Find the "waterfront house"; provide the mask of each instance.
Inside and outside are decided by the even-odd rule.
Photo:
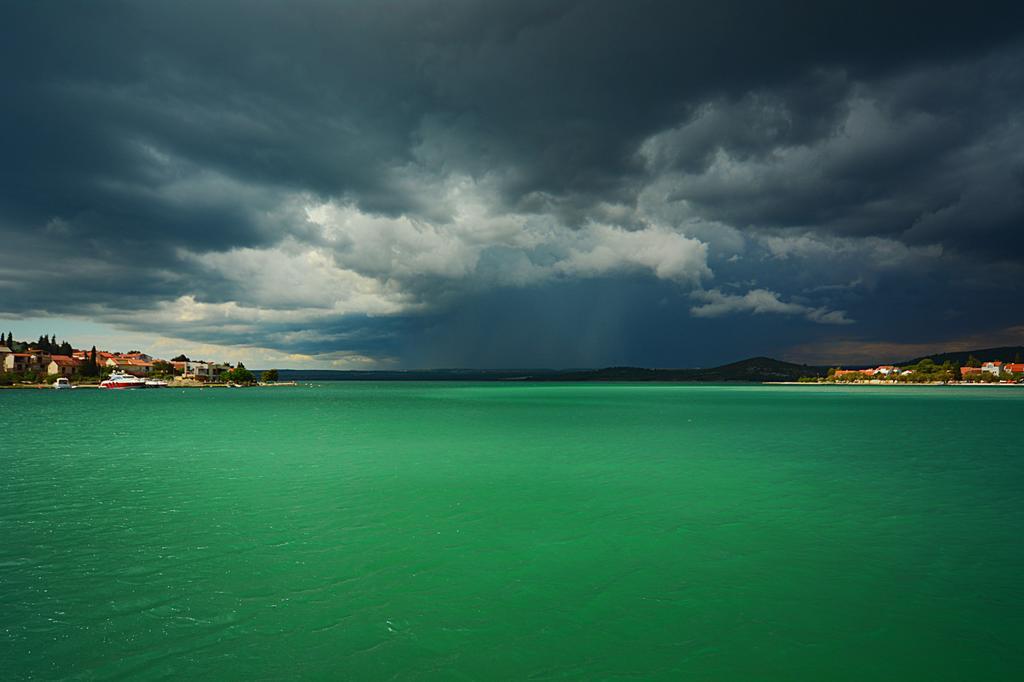
[[[214,363],[210,363],[210,381],[220,381],[222,374],[231,370],[232,368],[230,364]]]
[[[28,353],[8,353],[4,359],[4,372],[25,372],[31,367],[32,355]]]
[[[132,358],[122,357],[112,357],[107,359],[105,365],[119,371],[136,376],[141,376],[148,375],[152,369],[153,363]]]
[[[13,351],[5,345],[0,344],[0,372],[4,366],[6,357],[6,356],[11,354]]]
[[[1009,363],[1003,366],[1003,371],[1015,374],[1020,374],[1024,373],[1024,363]]]
[[[182,378],[203,381],[207,381],[211,379],[210,363],[189,361],[176,361],[172,363],[176,371],[181,371]]]
[[[47,367],[47,373],[50,375],[57,375],[65,377],[69,377],[73,375],[75,370],[81,363],[81,361],[71,356],[57,355],[51,355],[50,362]]]
[[[972,376],[978,377],[982,372],[982,368],[978,367],[967,367],[965,366],[960,368],[961,377],[965,379]]]
[[[995,375],[997,376],[1001,374],[1001,368],[1003,363],[1000,361],[990,361],[982,364],[981,370]]]
[[[182,379],[189,379],[203,381],[215,382],[220,380],[223,373],[233,369],[230,364],[195,361],[172,361],[171,364],[174,368],[175,372],[181,374]]]
[[[4,371],[9,372],[45,371],[50,361],[50,355],[38,348],[29,348],[27,352],[23,353],[9,353],[4,358]]]

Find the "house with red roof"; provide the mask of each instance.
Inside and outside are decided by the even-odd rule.
[[[147,375],[152,371],[153,363],[151,362],[125,357],[111,357],[106,360],[105,366],[110,367],[115,370],[136,376],[143,376]]]
[[[76,369],[83,362],[71,356],[59,355],[51,355],[50,362],[47,367],[47,373],[50,375],[57,375],[65,377],[69,377],[73,375]]]
[[[4,372],[24,372],[31,368],[33,356],[29,353],[8,353],[4,359]]]
[[[37,348],[29,348],[27,352],[23,353],[10,353],[5,356],[3,362],[4,362],[3,369],[7,372],[44,371],[49,363],[51,355]]]

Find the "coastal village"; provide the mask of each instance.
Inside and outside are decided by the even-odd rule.
[[[66,341],[58,343],[55,337],[42,336],[35,342],[15,341],[9,331],[6,337],[0,334],[0,386],[33,385],[48,385],[62,379],[74,382],[79,385],[97,385],[112,375],[125,375],[141,379],[162,380],[176,386],[198,386],[223,384],[246,385],[256,383],[256,378],[240,362],[236,365],[191,359],[182,354],[169,360],[157,358],[138,350],[123,352],[99,350],[94,346],[88,350],[75,348]],[[265,383],[277,380],[277,370],[267,370],[260,379]]]
[[[993,360],[981,361],[971,356],[963,366],[947,360],[942,365],[927,357],[915,364],[906,366],[882,365],[873,368],[853,369],[831,368],[825,377],[806,377],[801,382],[858,383],[881,384],[904,383],[979,384],[1015,384],[1024,383],[1024,364],[1018,356],[1013,363],[1002,360]]]

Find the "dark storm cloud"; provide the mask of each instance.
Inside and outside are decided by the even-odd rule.
[[[739,123],[756,132],[737,141],[725,133],[713,136],[722,142],[715,151],[729,155],[716,165],[710,160],[698,167],[683,168],[673,199],[691,202],[705,216],[735,224],[767,228],[808,227],[837,234],[893,236],[911,243],[946,243],[962,249],[991,251],[1015,236],[1024,218],[1024,134],[1019,125],[1024,109],[1024,50],[1017,48],[954,66],[939,66],[857,87],[846,99],[836,118],[839,134],[822,136],[800,143],[777,143],[773,135],[756,131],[755,125],[772,125],[773,117],[749,102],[708,110],[701,119],[677,130],[660,152],[663,157],[688,144],[705,129]],[[692,162],[693,154],[681,153],[681,161]]]
[[[175,3],[145,4],[18,5],[3,49],[8,94],[4,125],[15,155],[28,165],[4,168],[14,196],[42,212],[73,212],[92,202],[103,181],[137,180],[151,187],[160,183],[143,145],[244,181],[357,198],[370,210],[417,211],[390,187],[389,167],[409,161],[423,120],[453,129],[446,160],[480,170],[502,165],[512,166],[507,191],[516,201],[532,191],[566,194],[622,191],[622,174],[632,171],[632,151],[645,136],[681,120],[705,99],[776,88],[797,115],[786,138],[799,142],[834,117],[842,89],[813,81],[808,90],[799,84],[821,69],[840,69],[850,78],[872,77],[931,60],[946,62],[1000,45],[1016,33],[1024,12],[1015,4],[967,13],[938,9],[933,5],[791,3],[784,9],[730,2],[707,5],[652,3],[485,3],[451,2],[340,3]],[[57,181],[64,192],[46,192]]]
[[[555,311],[579,306],[596,314],[595,295],[544,295],[587,285],[522,274],[544,305],[513,289],[465,297],[468,290],[495,285],[487,271],[514,267],[524,273],[566,257],[561,273],[594,272],[603,244],[579,258],[577,241],[516,251],[504,241],[467,257],[465,245],[494,237],[461,235],[453,248],[439,242],[429,265],[368,258],[345,240],[333,240],[306,219],[307,206],[331,201],[373,215],[447,225],[460,209],[459,200],[438,196],[452,176],[486,183],[488,214],[534,215],[557,230],[579,231],[592,220],[640,231],[652,217],[708,243],[716,291],[771,290],[789,306],[847,312],[868,333],[881,333],[865,312],[894,293],[922,319],[937,317],[931,298],[957,303],[942,319],[971,318],[963,290],[983,295],[1014,279],[1021,251],[1011,247],[1024,221],[1024,43],[1024,5],[1007,2],[975,7],[929,3],[834,3],[493,2],[398,0],[390,2],[7,3],[0,42],[0,150],[0,294],[5,314],[142,311],[183,298],[279,311],[306,295],[311,310],[330,306],[296,285],[292,297],[268,294],[199,257],[242,249],[292,248],[295,272],[302,272],[300,243],[330,250],[336,264],[380,283],[374,300],[403,301],[410,313],[384,323],[348,305],[334,317],[259,320],[263,340],[300,353],[352,348],[441,362],[425,345],[441,344],[451,364],[519,355],[467,346],[455,354],[448,330],[525,318],[514,310],[545,309],[532,326],[571,340],[572,330]],[[661,280],[623,286],[616,332],[594,328],[591,360],[668,358],[678,343],[652,350],[636,339],[658,324],[675,330],[707,324],[728,336],[728,322],[693,321],[689,294]],[[251,326],[190,328],[168,320],[149,323],[230,343],[251,342]],[[382,241],[378,250],[406,254],[424,247],[418,239]],[[462,257],[459,283],[434,261]],[[991,326],[1014,323],[1002,307],[992,306]],[[883,252],[903,254],[898,266],[876,265]],[[653,270],[665,264],[638,259]]]

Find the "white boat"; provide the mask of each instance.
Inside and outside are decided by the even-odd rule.
[[[146,388],[146,381],[140,378],[121,372],[114,371],[109,378],[99,383],[99,388],[114,389],[123,389]]]
[[[145,388],[164,388],[168,387],[168,383],[166,381],[155,379],[146,379],[145,382]]]
[[[60,377],[56,379],[53,385],[53,389],[72,389],[73,387],[70,382],[66,377]]]

